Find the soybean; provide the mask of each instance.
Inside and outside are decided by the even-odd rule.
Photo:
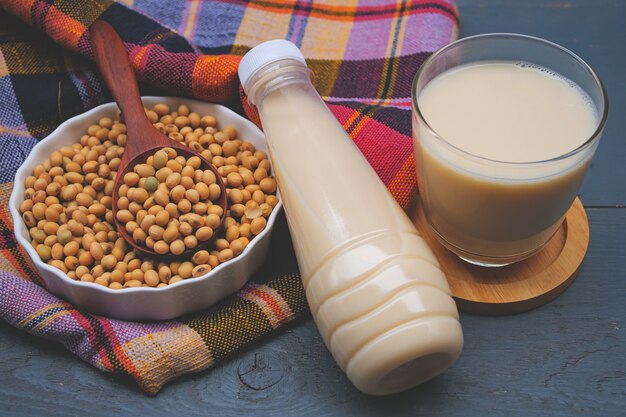
[[[228,206],[226,212],[215,203],[221,194],[214,171],[201,168],[201,159],[196,157],[185,158],[172,147],[159,150],[124,176],[118,195],[117,219],[111,212],[113,185],[126,143],[126,126],[120,118],[103,117],[88,128],[75,144],[51,153],[48,160],[37,166],[24,182],[25,190],[20,210],[35,249],[42,260],[68,274],[70,278],[118,289],[141,286],[160,287],[193,277],[204,275],[217,266],[242,253],[249,242],[266,227],[267,219],[278,203],[275,180],[270,173],[271,168],[266,154],[239,137],[235,129],[227,126],[220,130],[217,119],[211,115],[202,116],[183,105],[173,107],[160,103],[146,110],[147,117],[160,129],[211,161],[219,169],[228,190]],[[123,240],[113,224],[116,219],[139,243],[148,245],[161,255],[175,254],[187,249],[195,249],[191,261],[144,262]],[[226,218],[223,232],[215,233],[224,214]],[[215,239],[206,249],[195,250],[199,244]]]

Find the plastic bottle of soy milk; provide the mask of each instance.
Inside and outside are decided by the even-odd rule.
[[[430,249],[310,83],[308,68],[298,48],[288,41],[274,40],[257,46],[244,57],[239,68],[239,75],[250,102],[258,108],[285,211],[310,309],[322,337],[339,365],[358,389],[369,394],[389,394],[415,386],[435,376],[450,366],[461,353],[463,338],[457,311],[444,275]]]

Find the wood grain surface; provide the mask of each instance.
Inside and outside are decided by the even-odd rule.
[[[144,244],[136,242],[124,225],[117,217],[118,209],[118,194],[120,186],[124,183],[125,174],[132,171],[136,165],[143,163],[158,150],[166,147],[174,149],[177,154],[187,159],[194,156],[200,159],[202,170],[210,170],[215,174],[216,182],[221,189],[220,197],[214,202],[222,208],[219,225],[213,229],[213,238],[200,242],[193,249],[187,248],[181,253],[188,256],[191,252],[207,248],[223,225],[227,211],[227,199],[225,185],[216,167],[204,157],[184,144],[171,140],[162,132],[156,129],[146,116],[132,65],[122,40],[113,27],[105,21],[98,20],[90,27],[90,42],[100,74],[121,111],[127,127],[127,138],[123,155],[115,178],[112,199],[113,220],[123,239],[138,252],[151,256],[177,258],[169,254],[159,254]]]
[[[488,315],[501,315],[521,313],[538,307],[553,300],[569,287],[576,277],[587,251],[589,239],[589,227],[587,217],[581,201],[577,198],[567,213],[563,222],[554,235],[539,252],[528,259],[498,268],[473,265],[463,261],[440,244],[428,226],[422,206],[418,197],[409,212],[412,220],[435,254],[447,279],[458,309],[463,312]]]
[[[129,379],[99,372],[57,345],[28,335],[0,322],[0,416],[132,416],[363,416],[461,416],[490,414],[496,416],[624,416],[626,408],[626,287],[625,283],[626,247],[623,243],[623,231],[616,226],[626,226],[626,209],[588,209],[592,233],[588,257],[572,286],[553,302],[524,314],[500,317],[486,317],[461,314],[466,346],[458,362],[438,378],[412,390],[388,397],[372,397],[360,393],[352,386],[330,356],[311,320],[301,322],[212,370],[185,377],[168,385],[154,398],[145,397]]]
[[[501,317],[460,315],[466,343],[458,363],[439,377],[410,391],[387,397],[367,397],[353,388],[330,356],[310,318],[296,324],[212,370],[185,377],[166,386],[155,399],[147,397],[127,378],[101,373],[57,345],[28,335],[0,322],[0,416],[280,416],[525,416],[626,416],[626,207],[626,144],[624,140],[626,104],[626,41],[626,0],[459,0],[463,36],[492,31],[520,32],[544,37],[572,49],[596,68],[607,87],[611,104],[609,120],[598,152],[581,192],[590,223],[590,242],[586,260],[572,286],[553,302],[524,314]],[[277,234],[273,248],[280,247],[289,237]]]

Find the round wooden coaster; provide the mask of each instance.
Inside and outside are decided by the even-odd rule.
[[[412,208],[410,214],[413,221],[436,255],[446,276],[459,310],[465,312],[486,315],[503,315],[524,312],[542,305],[552,300],[562,293],[574,280],[586,253],[589,240],[589,226],[585,211],[581,201],[577,198],[569,210],[561,227],[542,251],[528,259],[503,267],[481,267],[464,262],[441,245],[431,233],[426,223],[419,201]]]

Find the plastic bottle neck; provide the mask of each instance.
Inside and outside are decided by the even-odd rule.
[[[264,98],[273,90],[284,87],[291,84],[310,84],[310,78],[311,72],[305,64],[295,59],[285,58],[268,64],[256,71],[250,78],[244,87],[247,94],[249,103],[253,105],[259,106]]]

